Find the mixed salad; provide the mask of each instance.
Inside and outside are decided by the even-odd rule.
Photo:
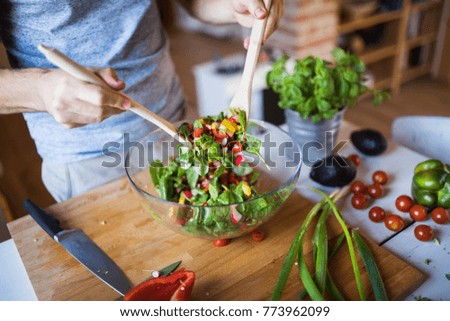
[[[261,174],[251,166],[252,160],[258,159],[262,160],[260,153],[261,141],[246,132],[246,115],[243,110],[232,108],[215,116],[210,116],[195,120],[193,123],[183,123],[179,128],[179,134],[191,143],[191,147],[186,144],[178,145],[178,156],[171,159],[167,165],[158,160],[151,163],[150,170],[151,179],[161,198],[181,204],[194,206],[180,206],[174,218],[184,231],[201,236],[219,236],[235,234],[237,229],[244,230],[259,223],[268,217],[274,207],[279,205],[285,198],[276,195],[274,201],[261,197],[255,187]],[[243,202],[251,199],[253,202]]]

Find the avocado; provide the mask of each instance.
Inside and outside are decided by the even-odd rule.
[[[354,131],[351,134],[351,140],[354,146],[362,153],[366,155],[373,156],[379,155],[385,151],[387,147],[387,140],[379,131],[371,129],[364,129],[360,130]]]
[[[339,187],[344,186],[348,184],[353,181],[356,176],[356,168],[353,162],[346,158],[339,155],[330,155],[324,159],[317,161],[313,166],[310,173],[310,178],[315,181],[322,185],[330,187]]]

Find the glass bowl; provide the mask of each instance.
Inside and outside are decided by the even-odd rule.
[[[301,165],[300,149],[287,133],[283,131],[276,126],[266,122],[257,120],[250,120],[247,130],[248,135],[254,136],[262,141],[261,153],[264,163],[257,155],[244,153],[245,158],[255,170],[260,172],[260,177],[254,188],[262,195],[240,203],[226,205],[210,206],[187,205],[165,200],[160,198],[152,182],[149,172],[150,163],[157,159],[167,164],[169,159],[177,155],[177,147],[180,143],[160,129],[156,130],[149,134],[140,142],[129,149],[125,164],[126,172],[133,191],[139,200],[143,208],[155,219],[174,231],[193,237],[212,239],[225,239],[234,238],[250,232],[273,216],[295,188],[300,173]]]

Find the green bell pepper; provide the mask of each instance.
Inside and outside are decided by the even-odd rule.
[[[450,166],[436,159],[431,159],[420,163],[415,167],[412,185],[412,195],[417,203],[425,206],[431,208],[438,206],[446,208],[450,208]]]

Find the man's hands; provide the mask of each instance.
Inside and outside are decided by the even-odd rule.
[[[263,39],[263,43],[271,35],[276,28],[279,21],[283,13],[283,8],[284,0],[272,0],[270,11],[265,6],[263,0],[179,0],[192,14],[201,20],[211,23],[230,23],[237,22],[245,27],[252,27],[255,19],[264,19],[269,12],[265,33]],[[247,49],[249,39],[244,40],[244,45]]]
[[[41,100],[42,109],[52,115],[56,121],[68,128],[73,128],[83,126],[90,123],[97,123],[112,115],[120,113],[130,107],[130,101],[118,92],[125,88],[125,83],[118,79],[117,75],[113,69],[109,68],[92,70],[99,76],[109,85],[111,89],[106,89],[99,86],[78,80],[59,69],[50,69],[45,72],[39,80],[39,88],[38,92]]]
[[[253,26],[255,19],[264,19],[267,15],[269,9],[265,7],[263,0],[230,0],[233,10],[233,14],[237,22],[241,25],[249,28]],[[284,0],[272,0],[270,11],[267,20],[266,29],[263,38],[263,44],[275,30],[278,24],[279,19],[283,16],[283,6]],[[248,49],[249,40],[248,36],[244,41],[244,47]]]

